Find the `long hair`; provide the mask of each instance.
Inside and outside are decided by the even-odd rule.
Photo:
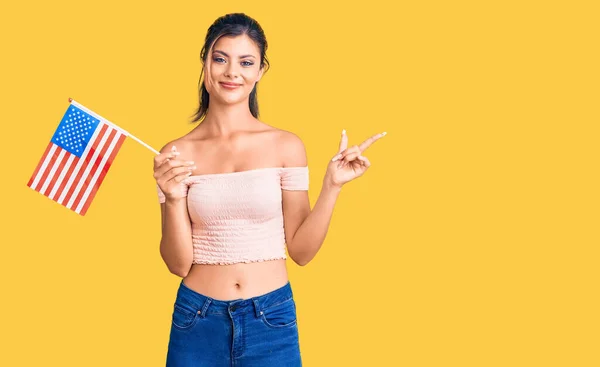
[[[205,38],[205,42],[200,53],[200,58],[203,66],[201,72],[198,85],[199,89],[199,106],[193,117],[192,123],[204,119],[208,111],[210,97],[203,80],[204,70],[204,66],[206,65],[207,52],[210,48],[220,37],[246,35],[255,42],[260,51],[260,68],[264,67],[266,72],[270,66],[269,62],[266,56],[266,52],[268,44],[264,33],[261,27],[257,21],[243,13],[232,13],[220,17],[209,27]],[[259,110],[257,96],[258,81],[249,95],[249,107],[250,111],[255,118],[259,118]]]

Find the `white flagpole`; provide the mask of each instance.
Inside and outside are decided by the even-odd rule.
[[[156,154],[160,154],[159,152],[148,145],[139,139],[120,127],[94,112],[77,102],[71,98],[69,98],[69,102],[87,113],[103,121],[122,133],[127,136],[130,137],[144,146]]]

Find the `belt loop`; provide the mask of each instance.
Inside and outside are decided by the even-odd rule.
[[[261,316],[263,312],[261,310],[257,299],[253,299],[253,302],[255,310],[255,314],[257,318]]]
[[[198,311],[198,313],[201,317],[205,317],[206,313],[207,310],[211,302],[211,298],[207,297],[202,308],[202,310]]]

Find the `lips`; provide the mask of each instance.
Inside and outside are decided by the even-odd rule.
[[[228,89],[234,89],[241,86],[241,84],[232,83],[220,82],[219,84],[225,88]]]

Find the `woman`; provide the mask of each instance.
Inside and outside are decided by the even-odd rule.
[[[296,135],[270,126],[258,120],[257,84],[268,67],[266,55],[267,44],[263,31],[257,22],[244,14],[228,14],[218,19],[208,30],[200,56],[204,66],[200,79],[200,107],[193,121],[203,121],[186,135],[165,145],[154,159],[154,168],[161,208],[162,224],[161,255],[169,270],[182,278],[175,300],[167,359],[167,366],[301,366],[295,304],[286,269],[286,250],[293,261],[302,267],[314,257],[325,239],[335,203],[343,184],[362,175],[370,165],[369,160],[361,155],[366,148],[386,133],[377,134],[360,145],[347,148],[347,136],[343,131],[338,153],[328,165],[320,195],[312,211],[309,204],[307,159],[303,143]]]

